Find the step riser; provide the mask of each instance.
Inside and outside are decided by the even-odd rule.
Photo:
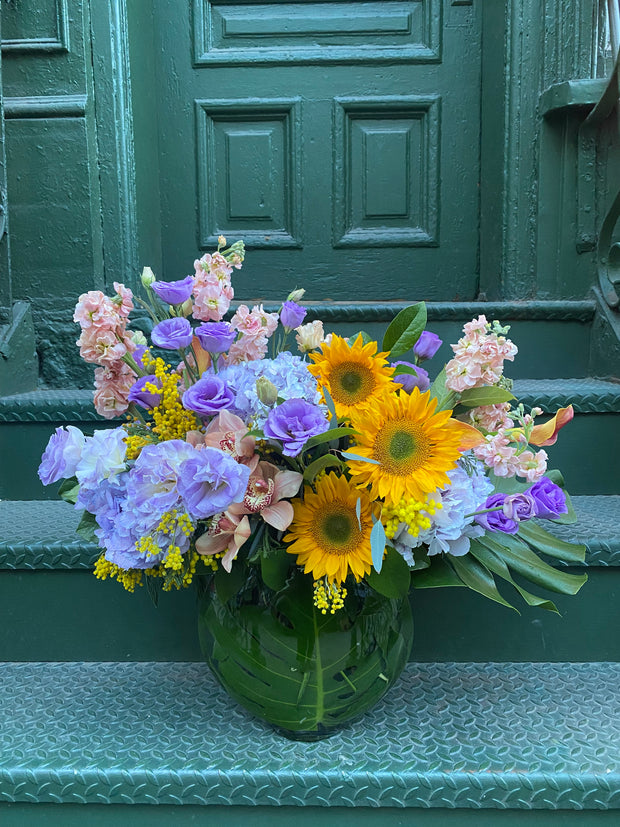
[[[158,607],[153,606],[144,588],[128,595],[118,583],[100,582],[88,571],[5,571],[0,573],[0,603],[5,621],[0,627],[0,661],[201,661],[196,628],[196,607],[194,591],[161,595]],[[416,627],[412,660],[421,662],[472,661],[504,662],[519,661],[564,661],[577,662],[620,661],[620,568],[588,568],[589,581],[576,597],[548,594],[562,612],[562,617],[524,606],[509,586],[502,591],[521,610],[521,616],[465,589],[452,588],[416,591],[411,595]],[[530,585],[530,590],[540,595],[542,591]]]
[[[561,431],[557,444],[545,449],[550,456],[549,467],[561,468],[568,488],[572,494],[618,494],[617,468],[609,457],[620,456],[620,414],[577,414],[572,422]],[[3,459],[3,469],[0,475],[0,499],[56,499],[57,486],[43,487],[37,476],[37,469],[43,452],[54,429],[59,425],[74,424],[88,434],[102,427],[115,427],[118,423],[68,421],[46,422],[8,422],[0,424],[0,455]]]

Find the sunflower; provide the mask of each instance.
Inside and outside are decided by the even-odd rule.
[[[311,353],[310,358],[315,364],[308,366],[309,372],[315,376],[320,390],[326,388],[333,400],[337,416],[349,417],[352,412],[385,395],[388,390],[396,391],[397,387],[392,380],[393,369],[387,362],[385,353],[377,353],[377,343],[373,341],[363,345],[362,334],[358,335],[351,346],[344,338],[333,334],[330,344],[323,344],[321,352]]]
[[[362,488],[370,486],[372,498],[383,498],[389,503],[397,503],[404,497],[422,500],[430,493],[451,483],[446,472],[454,468],[462,450],[469,446],[467,441],[473,428],[451,418],[452,410],[435,413],[437,401],[429,392],[421,393],[417,387],[410,395],[404,392],[388,395],[371,406],[351,417],[353,427],[360,433],[351,452],[361,457],[367,457],[374,462],[351,460],[349,465],[352,481]]]
[[[359,491],[343,476],[339,476],[332,472],[316,483],[316,492],[306,487],[304,500],[293,499],[294,517],[284,541],[291,544],[286,551],[297,556],[299,565],[303,565],[305,573],[311,572],[315,581],[325,577],[331,582],[343,583],[350,571],[358,581],[369,572],[372,564],[370,537],[372,526],[371,501],[366,492]],[[356,510],[358,499],[361,504],[359,522]]]

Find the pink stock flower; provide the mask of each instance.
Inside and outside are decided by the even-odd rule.
[[[125,287],[122,283],[114,282],[113,285],[120,302],[112,300],[118,310],[119,315],[126,319],[134,308],[133,299],[133,294],[131,289]]]
[[[475,320],[466,324],[463,329],[465,334],[456,345],[451,346],[456,356],[446,364],[446,388],[459,393],[470,388],[496,384],[503,375],[503,365],[505,360],[513,360],[517,352],[516,346],[497,331],[491,331],[485,317],[481,315]]]
[[[93,326],[101,328],[109,328],[113,329],[117,327],[120,321],[118,309],[114,302],[100,291],[91,291],[81,295],[75,308],[73,319],[74,322],[79,323],[82,329],[87,329]]]
[[[294,514],[294,509],[290,502],[283,498],[290,498],[296,495],[302,483],[303,478],[301,474],[293,471],[281,470],[272,464],[261,460],[251,475],[248,484],[247,491],[241,504],[233,503],[228,510],[230,514],[259,514],[268,524],[281,531],[285,530],[291,524]]]
[[[130,367],[123,362],[118,362],[108,366],[95,368],[95,389],[93,401],[97,412],[102,416],[109,419],[119,416],[127,410],[129,393],[135,382],[137,376]]]
[[[221,321],[228,310],[234,294],[232,288],[223,286],[218,282],[209,281],[201,274],[196,277],[193,290],[194,300],[192,307],[192,313],[195,318],[204,321]]]
[[[512,420],[506,415],[510,408],[510,403],[500,403],[494,405],[480,406],[475,408],[470,411],[469,416],[470,423],[474,426],[488,432],[495,432],[502,428],[512,428]]]
[[[535,482],[543,476],[547,468],[547,463],[548,455],[543,449],[535,453],[531,451],[525,451],[518,456],[519,463],[519,467],[517,471],[517,475],[524,478],[529,482]]]
[[[218,282],[230,284],[230,278],[233,268],[218,251],[212,255],[208,254],[203,255],[201,259],[194,261],[194,265],[196,277],[204,276]]]
[[[262,336],[255,337],[247,336],[243,336],[232,344],[228,351],[227,364],[231,365],[249,361],[255,361],[261,359],[266,355],[268,348],[268,340]]]
[[[110,365],[121,360],[129,349],[126,341],[120,340],[116,330],[103,328],[90,327],[83,331],[76,343],[80,348],[80,356],[87,362],[103,365]]]
[[[214,516],[207,531],[196,540],[195,546],[198,553],[206,556],[225,552],[221,560],[224,569],[230,573],[233,561],[236,557],[239,549],[251,535],[251,528],[247,516],[236,515],[226,511]]]

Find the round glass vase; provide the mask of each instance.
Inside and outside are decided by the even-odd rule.
[[[246,578],[237,592],[227,597],[214,578],[199,600],[199,637],[203,654],[214,675],[229,695],[250,713],[272,725],[281,734],[294,740],[311,741],[325,738],[363,714],[379,701],[399,677],[410,656],[413,637],[413,623],[408,597],[394,599],[380,595],[363,584],[348,583],[344,608],[325,615],[313,605],[312,578],[298,570],[292,572],[283,588],[274,591],[265,585],[257,568],[248,565]]]

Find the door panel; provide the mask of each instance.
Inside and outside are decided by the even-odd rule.
[[[192,17],[182,15],[179,0],[157,0],[160,177],[164,276],[171,279],[186,275],[195,252],[211,249],[219,235],[244,239],[253,252],[235,280],[239,297],[276,299],[296,285],[305,286],[314,300],[471,299],[477,295],[480,47],[479,6],[427,0],[403,2],[194,2]]]

